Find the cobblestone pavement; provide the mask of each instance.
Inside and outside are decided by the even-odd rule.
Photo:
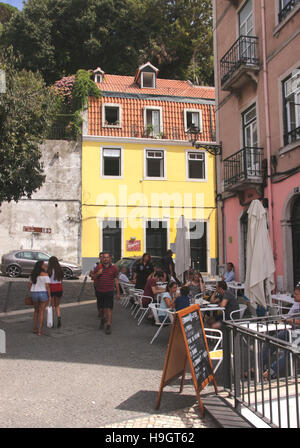
[[[79,304],[67,304],[62,310],[62,328],[45,329],[42,338],[32,333],[32,310],[21,311],[7,314],[0,313],[0,328],[5,330],[7,338],[7,353],[0,356],[1,371],[0,380],[1,399],[0,404],[0,427],[44,427],[57,428],[66,427],[79,428],[100,427],[118,425],[165,425],[169,427],[179,427],[192,424],[212,427],[213,423],[207,417],[203,421],[195,410],[191,411],[196,402],[194,390],[188,374],[183,393],[179,395],[180,380],[164,389],[159,414],[155,407],[167,346],[170,328],[163,329],[158,339],[151,346],[149,343],[156,328],[147,322],[138,327],[129,310],[116,303],[113,315],[112,334],[109,336],[99,329],[95,300]]]
[[[174,412],[170,412],[169,414],[157,414],[129,420],[122,422],[104,426],[106,428],[216,428],[215,422],[207,414],[204,419],[201,416],[198,408],[198,404],[195,404],[194,406]]]

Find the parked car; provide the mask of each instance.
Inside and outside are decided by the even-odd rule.
[[[127,269],[127,275],[130,281],[131,279],[132,281],[134,272],[136,265],[141,258],[142,257],[123,257],[115,263],[115,264],[119,271],[120,271],[121,268],[126,267]],[[152,263],[154,267],[160,267],[163,271],[163,258],[158,256],[152,256]]]
[[[42,260],[47,262],[51,256],[45,252],[34,250],[16,250],[2,256],[0,268],[3,274],[13,278],[18,277],[22,275],[30,275],[31,272],[34,266],[37,261]],[[64,278],[69,279],[74,277],[78,277],[81,275],[82,271],[81,267],[73,263],[66,262],[62,260],[59,260],[62,268],[64,272]]]

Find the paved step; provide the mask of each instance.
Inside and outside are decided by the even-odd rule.
[[[251,424],[250,424],[234,411],[232,407],[227,403],[225,399],[217,395],[213,395],[211,396],[205,396],[201,398],[206,412],[217,422],[220,427],[225,428],[253,428]]]

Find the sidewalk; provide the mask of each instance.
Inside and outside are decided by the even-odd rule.
[[[167,387],[163,394],[160,410],[154,408],[160,384],[169,335],[169,328],[164,329],[153,345],[149,344],[156,328],[148,323],[143,324],[138,328],[128,309],[124,309],[116,302],[113,314],[112,336],[99,330],[95,300],[79,304],[66,304],[62,309],[62,328],[45,329],[45,336],[39,337],[32,333],[32,310],[20,311],[0,315],[0,328],[5,330],[7,338],[7,353],[0,356],[1,367],[0,386],[1,393],[0,414],[0,427],[49,427],[53,428],[124,427],[144,427],[149,424],[155,427],[206,427],[216,427],[208,416],[203,421],[198,413],[193,385],[188,375],[183,393],[179,394],[179,381]]]

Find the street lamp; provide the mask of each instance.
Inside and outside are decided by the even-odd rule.
[[[189,141],[192,145],[194,147],[197,149],[202,148],[206,149],[208,153],[215,156],[223,154],[222,153],[222,142],[219,143],[221,144],[211,143],[197,143],[198,139],[199,141],[199,136],[200,132],[199,128],[192,124],[188,130]]]

